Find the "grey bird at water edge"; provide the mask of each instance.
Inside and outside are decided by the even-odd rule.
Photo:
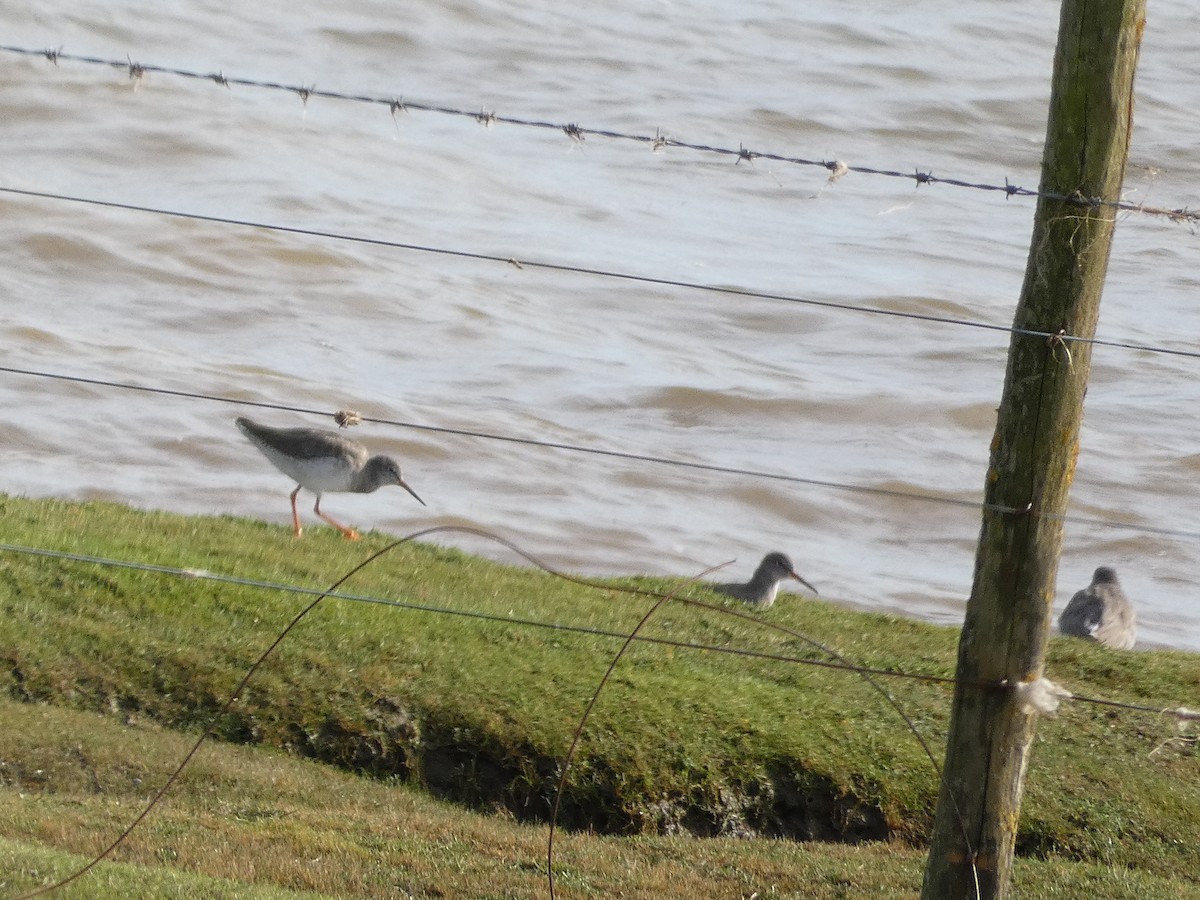
[[[1115,570],[1103,565],[1095,570],[1091,584],[1074,595],[1059,618],[1059,629],[1064,634],[1086,638],[1116,649],[1127,650],[1134,646],[1136,638],[1136,626],[1134,609],[1118,582]]]
[[[758,609],[766,609],[774,604],[780,583],[788,579],[794,579],[802,584],[815,594],[819,593],[815,588],[796,573],[790,559],[782,552],[771,552],[765,556],[749,582],[717,584],[712,586],[713,590],[740,600]]]
[[[300,537],[302,530],[296,505],[298,493],[303,487],[316,495],[315,513],[353,541],[360,537],[356,531],[322,512],[319,506],[324,492],[370,493],[385,485],[400,485],[424,506],[424,502],[403,479],[398,463],[389,456],[371,455],[365,446],[334,431],[302,427],[280,428],[263,425],[240,416],[235,422],[243,433],[277,469],[297,482],[297,486],[290,496],[295,536]]]

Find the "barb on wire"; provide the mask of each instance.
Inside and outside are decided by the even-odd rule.
[[[1004,185],[935,176],[929,171],[914,170],[910,172],[866,166],[847,166],[840,162],[751,150],[740,144],[737,149],[668,138],[657,132],[654,136],[597,128],[589,128],[566,122],[555,122],[500,115],[486,109],[475,112],[440,104],[407,101],[406,109],[474,119],[488,127],[498,123],[523,127],[564,131],[578,141],[590,136],[641,143],[658,150],[670,147],[730,157],[737,163],[762,159],[788,164],[829,169],[844,166],[846,172],[912,181],[915,185],[942,185],[979,191],[1003,193],[1006,198],[1016,196],[1048,199],[1087,209],[1111,209],[1164,217],[1173,222],[1200,222],[1200,213],[1184,207],[1172,209],[1096,197],[1085,197],[1078,192],[1064,194],[1020,187],[1011,183],[1006,176]],[[391,109],[395,98],[342,92],[222,75],[219,83],[259,89],[288,91],[299,94],[306,102],[308,97],[382,105]],[[57,64],[61,61],[108,67],[128,67],[132,63],[85,55],[63,53],[61,49],[50,50],[0,44],[0,52],[30,56],[43,56]],[[160,73],[188,79],[215,80],[214,75],[172,66],[140,64],[140,71]]]
[[[1056,338],[1061,341],[1196,359],[1200,359],[1200,351],[1077,336],[990,323],[976,320],[889,309],[835,301],[819,300],[769,292],[551,262],[511,256],[416,244],[392,240],[212,215],[28,189],[0,186],[0,193],[81,204],[247,228],[467,259],[504,263],[522,269],[526,268],[607,278],[641,284],[684,289],[743,298],[791,303],[810,307],[961,327],[1046,340]]]
[[[146,74],[145,67],[134,62],[131,58],[127,56],[128,76],[130,80],[135,83],[135,88],[144,78]]]

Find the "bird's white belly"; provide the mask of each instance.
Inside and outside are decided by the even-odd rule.
[[[272,453],[267,455],[278,469],[292,478],[306,489],[318,494],[328,491],[347,491],[350,485],[351,471],[344,461],[333,457],[296,460],[277,453]]]

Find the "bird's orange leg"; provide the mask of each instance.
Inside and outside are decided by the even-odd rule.
[[[321,518],[336,528],[349,540],[357,540],[361,537],[353,528],[346,526],[327,515],[322,512],[319,507],[320,501],[319,496],[314,507],[314,512]]]
[[[303,530],[299,518],[296,503],[301,486],[297,485],[296,489],[290,494],[291,505],[293,520],[295,537],[300,538]]]

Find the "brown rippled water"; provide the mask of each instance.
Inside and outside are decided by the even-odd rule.
[[[477,261],[0,194],[1,364],[330,411],[347,405],[373,416],[969,501],[979,499],[1007,346],[1005,334]],[[1008,324],[1023,275],[1032,202],[862,175],[827,184],[822,169],[722,158],[502,125],[347,103],[152,75],[132,84],[126,72],[1,54],[0,185],[889,309]],[[1036,187],[1056,21],[1053,6],[1016,16],[1004,4],[926,4],[918,17],[889,3],[800,11],[780,2],[628,4],[600,9],[528,4],[344,4],[316,16],[271,2],[233,12],[208,4],[118,3],[45,3],[2,12],[4,42],[500,113],[857,164]],[[691,573],[736,556],[729,578],[747,574],[765,550],[785,549],[825,597],[948,623],[959,621],[970,583],[979,512],[956,506],[372,425],[355,432],[375,449],[398,453],[427,510],[400,492],[330,497],[325,507],[354,524],[399,532],[446,521],[492,528],[551,560],[583,572]],[[232,427],[244,407],[0,373],[0,490],[37,496],[107,497],[139,506],[288,520],[287,484]],[[1200,360],[1101,347],[1096,353],[1072,511],[1078,517],[1195,533],[1200,448],[1193,410]],[[1152,8],[1143,50],[1128,197],[1171,206],[1198,205],[1196,12]],[[1119,227],[1099,334],[1102,338],[1197,350],[1197,235],[1185,227],[1129,216]],[[1143,642],[1200,650],[1197,538],[1069,523],[1060,575],[1059,607],[1099,564],[1115,565],[1138,606]],[[313,422],[299,415],[256,413],[270,423]]]

